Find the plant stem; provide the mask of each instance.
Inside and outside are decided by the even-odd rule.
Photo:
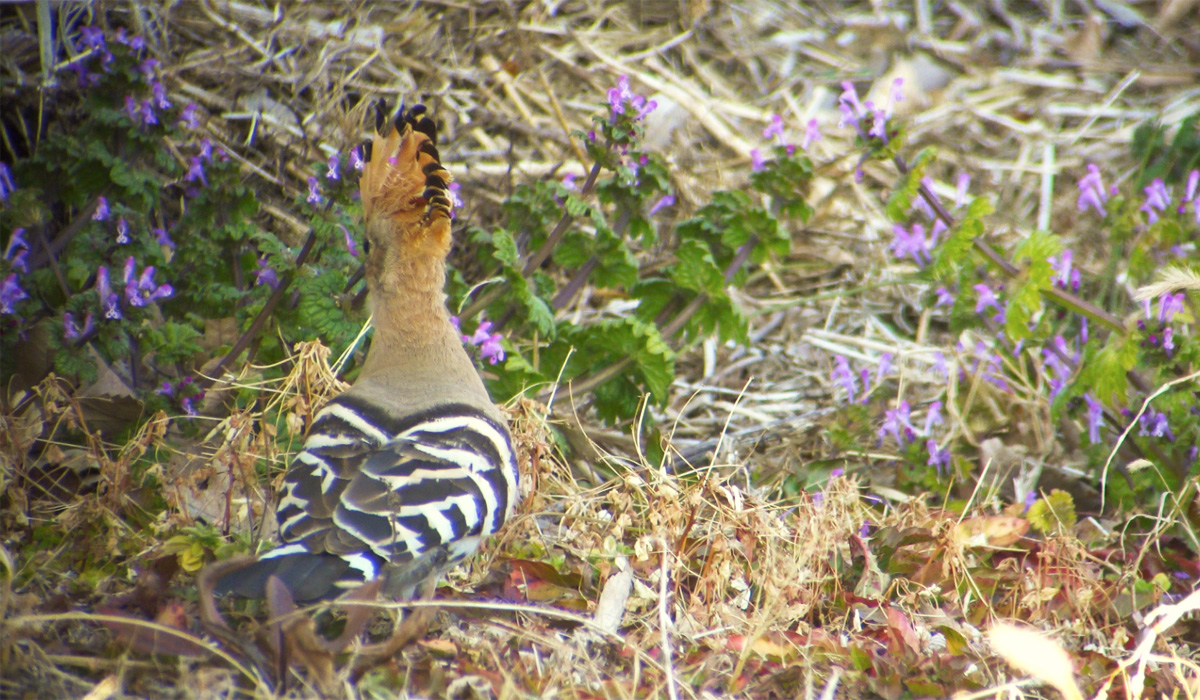
[[[313,248],[316,240],[316,229],[310,229],[308,236],[296,260],[295,269],[287,274],[275,289],[249,327],[240,337],[231,349],[211,370],[211,376],[201,376],[198,382],[202,389],[209,387],[229,364],[248,348],[261,331],[267,320],[271,316],[283,295],[294,280],[297,270],[302,268]]]

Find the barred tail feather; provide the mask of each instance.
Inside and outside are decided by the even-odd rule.
[[[266,581],[273,575],[278,577],[291,592],[296,601],[307,602],[336,597],[352,587],[374,578],[379,565],[368,557],[344,556],[327,553],[310,553],[301,544],[288,544],[266,553],[256,562],[244,568],[233,571],[217,580],[214,592],[218,595],[230,595],[248,598],[266,598]]]

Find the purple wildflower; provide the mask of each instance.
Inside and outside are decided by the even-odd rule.
[[[630,83],[627,75],[621,75],[618,79],[617,87],[611,88],[607,91],[607,97],[610,108],[610,112],[614,120],[618,114],[624,114],[625,110],[625,102],[632,98],[633,94],[630,89]]]
[[[981,358],[977,359],[972,371],[980,370],[980,365],[983,364],[982,372],[985,380],[1007,392],[1009,387],[1002,377],[1001,358],[999,354],[990,351],[982,340],[976,343],[975,351]]]
[[[146,45],[143,37],[139,35],[135,35],[129,38],[128,45],[133,51],[140,51],[144,49]],[[154,64],[158,64],[156,60]]]
[[[491,336],[480,345],[480,352],[483,359],[487,360],[489,364],[494,365],[504,360],[506,355],[504,350],[500,343],[501,335],[497,333]]]
[[[316,204],[321,202],[322,198],[319,191],[319,180],[315,177],[308,177],[308,193],[306,201],[311,204]]]
[[[129,234],[129,226],[127,220],[123,217],[118,219],[116,228],[117,234],[116,242],[121,245],[129,244],[131,241]]]
[[[207,137],[203,137],[200,142],[200,149],[197,156],[204,162],[211,162],[212,156],[212,145],[211,140]]]
[[[10,262],[13,268],[23,273],[27,272],[26,257],[30,248],[24,238],[25,228],[18,228],[13,230],[8,243],[3,257]]]
[[[154,77],[154,73],[160,62],[154,58],[147,58],[138,65],[137,69],[142,75],[144,79],[148,82],[152,81]]]
[[[839,122],[839,127],[843,127],[850,123],[857,126],[860,119],[867,114],[867,111],[859,100],[856,90],[852,83],[848,81],[841,82],[844,91],[839,95],[839,103],[838,108],[842,114],[842,118]]]
[[[28,294],[20,287],[18,277],[16,273],[11,273],[0,285],[0,314],[15,314],[14,305],[21,300],[28,298]]]
[[[983,283],[974,285],[975,291],[980,295],[975,306],[975,313],[980,313],[989,308],[1001,309],[1001,306],[993,290],[987,285]]]
[[[98,50],[102,50],[106,47],[106,43],[103,31],[99,28],[94,26],[82,26],[80,30],[82,46],[88,49]]]
[[[76,74],[79,86],[85,88],[92,86],[99,81],[88,69],[87,66],[83,60],[77,60],[67,64]]]
[[[911,257],[919,266],[923,266],[931,261],[931,257],[929,253],[930,245],[925,236],[925,228],[920,224],[914,223],[909,231],[902,226],[896,224],[893,229],[895,237],[889,248],[897,258]]]
[[[1175,314],[1184,310],[1184,302],[1185,296],[1183,291],[1175,294],[1165,293],[1159,297],[1159,307],[1158,320],[1163,323],[1170,323]]]
[[[189,158],[189,166],[184,176],[184,182],[199,182],[206,186],[208,185],[203,162],[200,156],[193,156]]]
[[[876,383],[878,384],[882,382],[883,377],[891,371],[894,354],[885,352],[880,357],[876,373]]]
[[[1200,170],[1192,170],[1189,175],[1185,189],[1185,194],[1181,202],[1190,202],[1196,199],[1196,196],[1200,187]],[[1182,204],[1178,211],[1183,212]]]
[[[457,333],[458,332],[461,336],[461,325],[459,317],[455,316],[451,316],[449,319],[450,323]]]
[[[1165,327],[1163,331],[1162,347],[1167,357],[1171,357],[1175,349],[1175,345],[1173,341],[1173,336],[1174,330],[1170,327]]]
[[[954,295],[945,287],[938,287],[935,292],[936,296],[936,301],[935,306],[952,306],[954,302]]]
[[[1175,438],[1170,428],[1166,414],[1153,409],[1149,409],[1139,417],[1139,435],[1142,436],[1164,437],[1173,442]]]
[[[625,113],[626,105],[633,107],[637,111],[633,118],[635,120],[641,120],[658,106],[653,100],[647,102],[645,98],[632,92],[628,76],[622,74],[618,79],[617,87],[608,90],[607,95],[612,119],[615,121],[618,115]]]
[[[910,414],[911,410],[907,401],[901,400],[898,404],[896,409],[890,409],[885,412],[885,420],[878,431],[878,435],[881,440],[888,435],[892,435],[897,444],[902,446],[912,441],[916,432],[911,423]]]
[[[178,122],[180,125],[189,130],[195,130],[199,125],[199,118],[197,105],[193,103],[189,103],[183,109],[180,114]]]
[[[1152,224],[1159,220],[1158,211],[1164,211],[1169,207],[1171,199],[1170,194],[1163,181],[1159,178],[1155,178],[1150,185],[1144,188],[1144,192],[1147,198],[1145,202],[1138,210],[1147,214],[1149,223]]]
[[[352,168],[356,171],[360,171],[366,166],[362,156],[362,148],[357,146],[350,151],[350,163]]]
[[[1087,164],[1088,174],[1079,180],[1077,186],[1080,192],[1077,202],[1077,209],[1082,212],[1090,207],[1094,208],[1102,216],[1106,215],[1104,205],[1108,198],[1108,194],[1104,187],[1098,166],[1094,164]]]
[[[674,205],[676,201],[674,195],[667,194],[660,198],[651,208],[648,215],[652,217],[659,211],[664,208],[669,207]]]
[[[752,149],[750,153],[752,161],[752,171],[755,172],[761,171],[765,165],[765,157],[759,149]]]
[[[1100,432],[1103,427],[1103,406],[1089,394],[1085,394],[1084,398],[1087,405],[1088,434],[1089,444],[1098,444],[1100,441]]]
[[[847,358],[838,354],[835,358],[835,368],[832,374],[832,381],[841,386],[846,390],[848,397],[848,402],[854,403],[856,394],[858,389],[858,384],[856,376],[850,368]]]
[[[7,202],[11,194],[15,193],[17,189],[13,180],[8,166],[4,163],[0,163],[0,202]]]
[[[801,142],[801,148],[806,151],[814,144],[822,138],[818,121],[814,118],[807,123],[804,135]]]
[[[940,352],[934,352],[933,355],[934,360],[933,371],[945,377],[949,378],[949,370],[946,358],[944,354]]]
[[[884,110],[886,118],[890,118],[894,113],[895,105],[904,100],[902,88],[904,82],[903,78],[895,78],[892,83]]]
[[[255,285],[266,285],[275,290],[279,284],[279,279],[277,274],[267,263],[266,258],[259,258],[257,262],[257,267],[254,273],[256,278]]]
[[[465,205],[459,195],[459,193],[461,186],[458,182],[452,182],[447,185],[447,191],[451,204],[452,216],[454,211]]]
[[[967,194],[971,179],[968,173],[963,172],[958,176],[956,186],[955,208],[959,208],[965,204]]]
[[[330,180],[339,180],[340,154],[334,153],[329,158],[327,162],[327,170],[325,177]]]
[[[482,321],[478,326],[474,334],[468,338],[464,337],[465,341],[480,347],[480,356],[493,365],[505,359],[505,353],[500,343],[502,336],[498,333],[489,333],[493,323],[489,321]]]
[[[124,98],[124,111],[130,120],[136,124],[141,125],[141,112],[140,107],[136,99],[131,95],[126,95]]]
[[[344,234],[344,242],[347,249],[353,257],[358,257],[358,250],[354,240],[348,228],[341,224],[337,224]]]
[[[161,245],[174,250],[176,246],[171,238],[170,239],[169,233],[165,227],[157,227],[152,229],[152,233],[155,235],[156,241]]]
[[[944,422],[941,412],[943,405],[941,401],[934,401],[929,407],[923,429],[922,435],[929,436],[933,427],[937,425],[942,425]]]
[[[87,336],[95,329],[94,317],[90,312],[86,315],[83,327],[79,327],[73,315],[69,312],[65,312],[63,318],[63,323],[64,339],[70,341],[76,341],[83,337]]]
[[[145,125],[157,124],[158,120],[154,110],[154,106],[150,100],[143,100],[140,107],[140,115],[142,124]]]
[[[97,200],[97,207],[92,217],[92,220],[100,221],[104,221],[108,219],[110,215],[110,208],[107,199],[101,195]]]
[[[160,388],[154,393],[168,397],[174,397],[176,391],[170,381],[161,381]]]
[[[1052,280],[1053,284],[1063,289],[1079,290],[1081,279],[1079,269],[1073,268],[1073,253],[1069,249],[1063,251],[1061,256],[1051,256],[1048,260],[1052,268],[1057,274]]]
[[[96,285],[104,318],[108,320],[117,320],[123,317],[120,311],[119,304],[119,297],[116,293],[112,291],[109,279],[109,275],[107,267],[102,265],[97,269],[97,280]]]
[[[783,121],[781,115],[776,113],[771,115],[772,123],[762,131],[763,138],[768,139],[773,137],[777,139],[779,145],[784,145],[784,130]]]
[[[136,260],[130,255],[125,264],[124,273],[125,288],[124,293],[126,302],[135,307],[144,307],[158,299],[167,298],[173,295],[173,288],[168,284],[158,285],[154,282],[155,266],[147,266],[135,281],[134,276]]]
[[[196,403],[204,398],[204,392],[200,392],[199,394],[182,399],[180,403],[181,407],[187,415],[192,416],[198,415],[198,411],[195,406]]]
[[[926,447],[929,454],[927,465],[935,467],[939,476],[943,475],[951,466],[950,453],[949,449],[939,448],[935,439],[929,438],[926,442]]]
[[[153,98],[153,103],[157,108],[165,110],[170,108],[172,104],[167,97],[165,88],[160,81],[156,81],[152,84]]]

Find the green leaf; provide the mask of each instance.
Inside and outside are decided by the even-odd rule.
[[[886,211],[889,219],[894,222],[902,222],[906,220],[912,208],[914,199],[919,196],[918,192],[921,180],[929,166],[937,159],[937,150],[931,146],[920,151],[909,166],[909,170],[899,181],[886,206]]]
[[[492,243],[495,253],[496,259],[502,264],[510,268],[517,269],[519,264],[519,254],[516,243],[512,235],[507,229],[501,228],[497,228],[492,234]]]
[[[670,268],[670,278],[679,286],[685,289],[713,294],[722,295],[725,284],[724,275],[717,266],[708,247],[698,240],[681,241],[676,251],[677,263]]]
[[[960,269],[966,266],[975,239],[983,234],[984,226],[982,219],[995,209],[986,197],[977,197],[971,203],[961,221],[948,233],[948,237],[938,246],[932,265],[927,269],[934,280],[943,280],[953,275]]]
[[[1103,403],[1125,403],[1128,389],[1127,373],[1136,365],[1139,351],[1138,340],[1133,333],[1125,336],[1113,333],[1105,345],[1091,357],[1093,345],[1089,345],[1082,366],[1078,381],[1079,386],[1077,390],[1079,394],[1089,391]]]

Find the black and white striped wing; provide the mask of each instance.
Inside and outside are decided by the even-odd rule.
[[[495,532],[512,513],[518,493],[516,461],[507,429],[477,409],[453,403],[401,419],[372,404],[344,394],[332,400],[319,413],[302,451],[292,463],[277,510],[282,545],[263,555],[257,564],[238,573],[240,580],[224,587],[231,591],[258,598],[268,576],[277,574],[299,601],[327,597],[386,573],[385,592],[395,597],[410,596],[412,587],[473,552],[485,536]]]

